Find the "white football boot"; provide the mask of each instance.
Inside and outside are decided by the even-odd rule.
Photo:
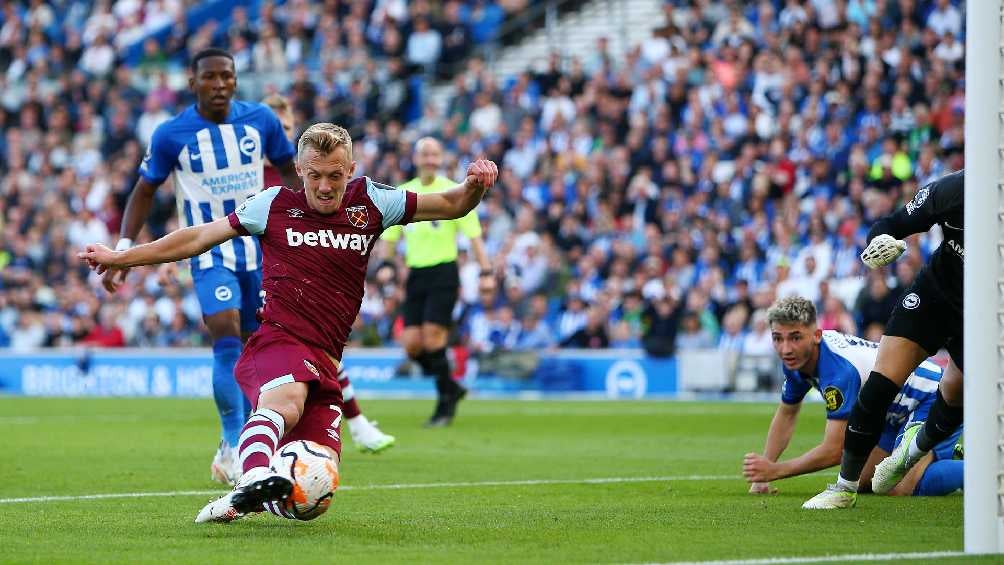
[[[241,476],[241,472],[236,455],[236,450],[228,444],[221,442],[211,464],[211,477],[214,481],[233,486]]]
[[[921,457],[910,457],[910,445],[923,426],[925,422],[914,422],[905,429],[902,439],[890,455],[878,463],[875,468],[872,480],[872,491],[877,494],[886,494],[894,488]]]
[[[802,506],[803,509],[820,509],[824,510],[850,508],[854,507],[856,503],[857,493],[835,484],[831,484],[822,492],[805,502]]]
[[[384,433],[377,427],[375,422],[370,422],[365,416],[361,415],[347,420],[351,438],[361,452],[378,453],[391,447],[395,444],[396,439],[395,437]]]
[[[196,523],[216,522],[225,523],[236,520],[250,513],[264,511],[264,503],[285,500],[292,493],[293,483],[289,478],[266,467],[259,467],[251,470],[240,478],[233,491],[216,500],[209,503],[200,511],[195,520]]]

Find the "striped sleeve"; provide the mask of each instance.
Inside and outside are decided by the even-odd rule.
[[[417,206],[417,194],[413,192],[399,189],[380,183],[375,182],[367,177],[366,179],[368,196],[380,212],[383,218],[382,227],[386,229],[395,225],[401,225],[409,223],[414,216]]]
[[[228,219],[232,227],[243,235],[260,235],[266,230],[269,212],[272,203],[282,189],[278,186],[269,188],[248,198],[238,209],[228,215]]]

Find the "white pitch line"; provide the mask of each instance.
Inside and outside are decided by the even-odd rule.
[[[582,479],[550,479],[503,481],[459,482],[354,485],[341,486],[338,490],[386,490],[477,487],[494,486],[526,486],[568,484],[613,484],[651,482],[741,480],[740,475],[684,475],[680,476],[592,478]],[[193,490],[187,491],[116,493],[77,495],[10,498],[0,499],[0,504],[110,499],[121,498],[167,497],[180,496],[209,496],[222,494],[227,491],[215,490]]]
[[[938,551],[936,552],[896,553],[876,554],[854,554],[819,556],[764,558],[729,560],[689,561],[669,562],[649,565],[779,565],[817,563],[835,562],[884,561],[914,559],[936,559],[965,556],[966,552],[958,551]]]

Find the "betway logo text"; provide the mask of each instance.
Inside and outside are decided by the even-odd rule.
[[[287,242],[290,247],[297,247],[303,245],[314,247],[318,246],[329,248],[358,251],[364,256],[375,237],[374,235],[368,235],[336,233],[332,230],[320,230],[316,232],[299,232],[287,227],[286,232]]]

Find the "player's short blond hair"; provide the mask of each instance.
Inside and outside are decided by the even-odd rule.
[[[311,148],[323,155],[328,155],[340,146],[346,149],[349,159],[352,159],[352,138],[346,129],[333,123],[322,122],[314,124],[304,131],[299,140],[297,150],[298,155],[302,154],[306,148]]]
[[[286,112],[291,110],[292,107],[289,101],[286,97],[276,93],[268,96],[263,99],[262,102],[273,110],[277,114]]]
[[[774,323],[789,325],[815,325],[817,318],[817,314],[816,309],[812,301],[798,296],[790,296],[778,300],[767,310],[767,318],[768,322],[772,327]]]

